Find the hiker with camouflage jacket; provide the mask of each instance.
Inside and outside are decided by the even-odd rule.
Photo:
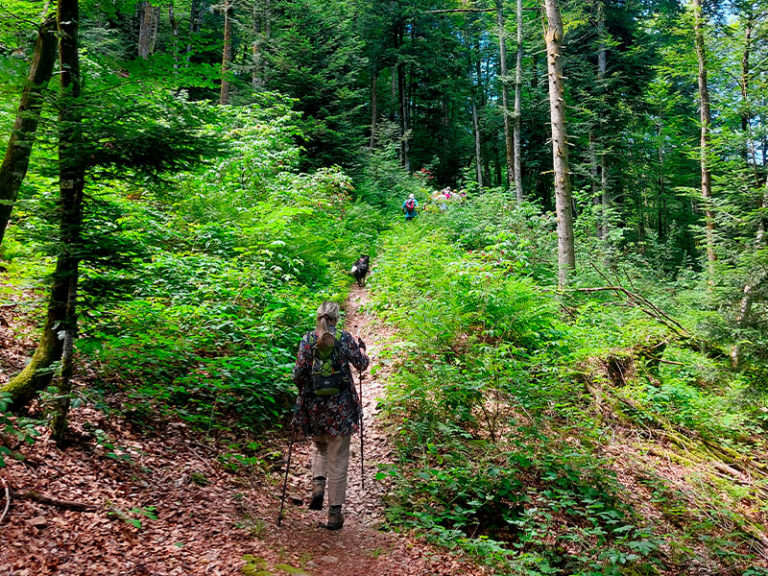
[[[325,302],[317,309],[317,322],[315,331],[305,334],[300,344],[293,372],[293,381],[299,389],[294,418],[294,427],[313,440],[311,468],[313,481],[312,499],[309,507],[313,510],[321,510],[327,487],[329,507],[327,529],[336,530],[342,527],[344,520],[342,509],[346,496],[348,466],[351,436],[359,430],[362,414],[362,407],[355,387],[350,364],[360,372],[370,364],[362,340],[356,339],[348,332],[336,328],[339,317],[339,305],[334,302]],[[335,369],[338,373],[340,384],[338,393],[320,396],[316,389],[316,379],[313,371],[317,365],[317,348],[327,339],[333,349]]]

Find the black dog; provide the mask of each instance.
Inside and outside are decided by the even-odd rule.
[[[364,280],[369,271],[369,256],[365,255],[361,255],[361,256],[352,268],[351,271],[352,275],[356,278],[359,287],[365,286]]]

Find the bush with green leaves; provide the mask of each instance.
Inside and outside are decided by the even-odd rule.
[[[544,574],[653,574],[666,561],[661,549],[672,547],[684,559],[686,546],[703,544],[718,554],[749,541],[744,535],[717,536],[715,525],[667,534],[645,519],[601,445],[614,432],[594,403],[596,395],[636,426],[688,431],[710,442],[724,443],[731,456],[749,453],[750,416],[740,407],[746,388],[717,354],[711,354],[686,332],[647,301],[615,290],[591,291],[592,286],[627,284],[638,295],[645,294],[684,323],[698,315],[682,298],[691,287],[682,278],[677,292],[668,289],[669,279],[640,258],[617,261],[613,268],[581,267],[569,292],[559,293],[547,283],[553,282],[550,238],[532,236],[519,219],[523,213],[491,195],[486,200],[495,216],[474,214],[481,197],[396,227],[383,236],[372,285],[375,312],[399,331],[396,341],[388,346],[386,362],[394,369],[383,405],[398,446],[396,464],[380,472],[393,480],[396,492],[388,513],[391,522],[418,528],[442,544],[475,552],[497,566],[499,573]],[[723,483],[714,483],[696,494],[718,510],[727,510],[743,491],[735,489],[718,493]],[[612,360],[628,369],[613,382],[606,367]],[[722,563],[735,569],[745,563],[734,556]],[[671,506],[685,506],[684,494],[676,492]],[[750,524],[728,512],[722,521]],[[498,231],[502,222],[510,228]]]
[[[180,173],[162,189],[116,191],[109,199],[122,208],[121,232],[142,230],[133,246],[141,244],[143,255],[132,259],[131,298],[99,299],[85,314],[79,350],[96,365],[102,382],[126,389],[134,416],[170,409],[203,429],[270,426],[290,409],[295,392],[289,376],[299,338],[311,326],[314,310],[322,300],[344,301],[350,281],[347,269],[362,251],[369,251],[383,221],[357,199],[350,177],[335,166],[304,175],[294,169],[300,155],[292,140],[296,134],[295,117],[287,104],[272,96],[267,104],[222,111],[221,135],[227,151],[220,160],[198,172]],[[114,284],[115,278],[96,268],[87,273],[92,284]]]
[[[22,459],[23,455],[11,447],[14,443],[20,445],[25,443],[30,444],[34,443],[35,438],[39,436],[36,426],[40,424],[39,421],[23,416],[12,415],[9,410],[12,398],[10,394],[0,391],[0,468],[5,467],[5,459],[9,457],[14,458]]]

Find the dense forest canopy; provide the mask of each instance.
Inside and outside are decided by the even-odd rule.
[[[68,410],[86,402],[152,431],[160,418],[179,418],[224,445],[221,458],[235,470],[257,460],[261,437],[286,423],[296,394],[288,378],[298,343],[320,301],[346,299],[350,289],[349,267],[362,252],[373,256],[370,312],[399,334],[385,357],[392,391],[381,405],[397,436],[399,463],[378,473],[394,485],[388,520],[484,558],[502,574],[601,574],[766,573],[766,435],[768,419],[768,0],[3,0],[0,4],[0,310],[0,324],[28,348],[23,357],[0,356],[0,461],[24,457],[16,443],[32,442],[47,417],[55,440],[66,447]],[[401,204],[410,193],[420,202],[419,218],[402,224]],[[673,482],[655,455],[689,471]]]

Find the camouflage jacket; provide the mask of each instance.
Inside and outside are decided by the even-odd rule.
[[[293,381],[299,389],[299,393],[294,412],[294,424],[297,430],[309,436],[325,435],[334,436],[352,435],[358,431],[362,408],[358,394],[355,387],[350,364],[360,371],[364,370],[369,364],[369,359],[350,332],[342,331],[339,341],[339,353],[341,361],[342,379],[346,384],[337,395],[324,397],[315,396],[312,392],[311,375],[313,360],[312,345],[317,337],[314,332],[309,332],[303,337],[299,347],[296,361],[293,371]]]

